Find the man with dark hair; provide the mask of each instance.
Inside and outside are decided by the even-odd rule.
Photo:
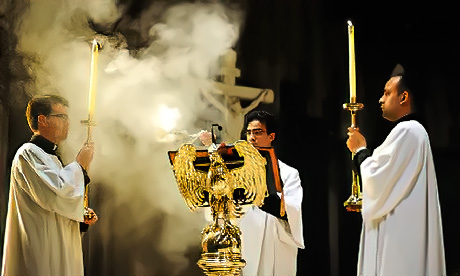
[[[414,113],[413,93],[418,93],[412,87],[411,72],[406,73],[400,64],[394,70],[384,89],[384,93],[379,102],[381,106],[384,118],[394,123],[394,127],[380,146],[376,148],[372,154],[366,147],[366,140],[358,129],[349,128],[347,144],[350,151],[355,154],[353,161],[361,176],[363,201],[362,206],[363,227],[361,237],[358,267],[358,276],[378,275],[383,276],[401,275],[408,276],[439,276],[446,275],[445,266],[442,225],[435,170],[428,134]]]
[[[79,222],[84,222],[89,225],[96,222],[97,217],[93,211],[89,210],[92,215],[92,219],[84,219],[84,200],[85,186],[90,180],[86,177],[86,170],[92,161],[94,149],[93,144],[85,144],[76,156],[76,161],[64,166],[56,152],[58,144],[67,138],[69,124],[67,111],[68,103],[64,98],[54,95],[45,95],[32,98],[28,104],[26,114],[29,126],[33,133],[32,139],[19,148],[12,162],[9,203],[6,224],[2,268],[2,275],[83,275],[83,258]]]
[[[303,230],[301,208],[303,196],[303,191],[298,171],[278,160],[281,180],[283,184],[283,196],[279,193],[270,195],[265,198],[263,207],[250,206],[246,213],[239,222],[239,226],[242,232],[242,255],[248,264],[242,271],[243,275],[255,275],[273,276],[277,275],[290,276],[296,275],[298,248],[304,249]],[[277,129],[277,121],[273,115],[264,111],[254,111],[246,115],[245,125],[247,140],[256,147],[271,147],[276,137]],[[284,199],[285,215],[281,214],[281,203]]]

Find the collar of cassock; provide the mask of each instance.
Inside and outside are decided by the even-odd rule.
[[[402,117],[396,121],[395,121],[393,125],[395,126],[399,123],[401,122],[413,120],[417,121],[421,124],[426,128],[425,124],[426,125],[424,120],[416,113],[413,113],[406,115]]]
[[[354,166],[358,171],[359,173],[361,164],[367,157],[371,156],[371,152],[366,148],[366,149],[360,151],[354,156],[353,160],[353,164]],[[420,118],[416,113],[413,113],[406,115],[393,122],[393,126],[395,126],[400,123],[406,121],[414,120],[419,122],[420,124],[424,125],[422,120]]]
[[[40,135],[33,135],[31,139],[30,138],[30,143],[32,143],[44,150],[46,153],[58,156],[57,151],[56,153],[57,147],[57,145]]]
[[[34,144],[44,150],[46,153],[51,154],[57,156],[58,160],[64,165],[63,161],[57,153],[57,145],[43,137],[44,136],[37,135],[33,135],[30,141],[29,142]],[[84,176],[85,186],[90,183],[90,179],[85,169],[82,167],[83,172]]]
[[[397,124],[404,121],[414,120],[418,121],[418,120],[417,116],[418,117],[415,113],[410,113],[412,114],[408,114],[400,118],[393,123],[396,124]]]

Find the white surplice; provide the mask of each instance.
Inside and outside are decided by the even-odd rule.
[[[45,152],[39,147],[31,143],[25,143],[17,152],[12,164],[9,201],[4,243],[4,247],[2,267],[2,275],[9,275],[72,276],[83,275],[83,260],[79,222],[83,221],[84,177],[83,172],[79,164],[75,162],[63,167],[56,156]]]
[[[242,243],[242,256],[247,263],[241,274],[245,276],[292,276],[296,275],[298,248],[304,249],[303,229],[301,207],[303,195],[303,191],[298,171],[279,160],[280,176],[284,185],[283,189],[284,193],[285,207],[288,221],[283,220],[276,217],[261,210],[255,206],[251,206],[238,224],[242,233],[241,237]]]
[[[361,237],[358,271],[358,276],[446,276],[441,215],[435,171],[428,134],[420,123],[414,120],[399,122],[392,130],[384,142],[367,158],[361,164],[363,204],[362,208],[363,226]]]

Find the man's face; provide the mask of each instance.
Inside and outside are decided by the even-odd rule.
[[[41,115],[39,116],[44,116],[44,121],[40,130],[43,136],[56,144],[66,139],[68,134],[69,128],[69,122],[68,118],[67,107],[61,104],[53,104],[51,113],[47,116]]]
[[[251,143],[253,146],[258,147],[271,147],[271,144],[275,137],[275,133],[267,134],[266,125],[257,120],[256,120],[254,121],[253,121],[248,124],[246,134],[247,132],[247,141]]]
[[[381,106],[382,112],[383,117],[390,121],[395,121],[400,118],[397,116],[400,114],[401,104],[400,105],[401,99],[401,95],[399,95],[397,90],[398,84],[400,77],[392,77],[386,84],[384,88],[384,95],[380,98],[379,102]]]

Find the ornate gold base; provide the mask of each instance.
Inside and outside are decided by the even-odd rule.
[[[228,219],[216,219],[213,223],[204,228],[202,232],[202,238],[201,243],[202,251],[201,258],[197,263],[199,267],[203,270],[205,274],[210,276],[239,275],[246,263],[241,256],[241,242],[240,238],[241,232],[238,226],[233,225]]]
[[[89,211],[88,207],[85,207],[84,210],[84,218],[90,220],[94,217],[94,213],[93,213]]]
[[[218,252],[220,253],[201,253],[201,259],[197,263],[200,268],[204,271],[205,275],[212,276],[237,275],[240,275],[241,271],[247,263],[242,259],[240,254],[236,254],[232,253]]]
[[[347,211],[361,212],[362,206],[362,198],[356,196],[352,194],[348,199],[348,200],[344,202],[344,208],[345,206]]]

